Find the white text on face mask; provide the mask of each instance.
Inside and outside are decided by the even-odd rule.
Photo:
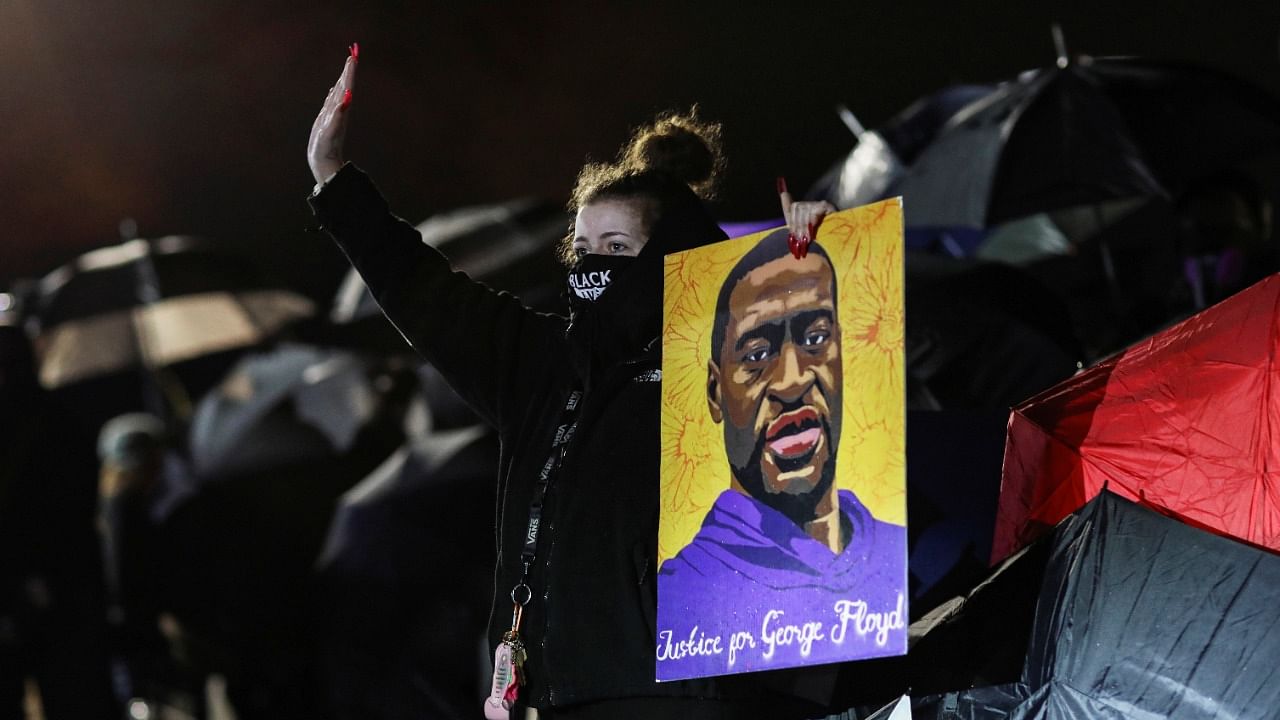
[[[576,290],[597,288],[602,289],[610,283],[612,270],[604,270],[602,271],[594,271],[582,273],[571,273],[569,279],[570,286]]]

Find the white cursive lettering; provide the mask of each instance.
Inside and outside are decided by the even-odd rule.
[[[753,649],[756,647],[755,637],[749,632],[743,631],[738,631],[731,637],[729,647],[729,656],[728,665],[732,668],[736,661],[736,657],[738,652],[749,647]]]
[[[777,646],[785,646],[799,643],[801,657],[808,657],[814,641],[824,639],[820,622],[808,622],[801,625],[779,625],[775,628],[770,626],[775,620],[782,617],[785,613],[779,610],[770,610],[766,615],[762,625],[761,638],[767,647],[762,657],[767,660],[772,657]]]
[[[862,600],[838,600],[834,607],[839,619],[831,628],[831,641],[842,645],[850,625],[862,638],[873,633],[876,644],[883,647],[887,641],[889,632],[905,628],[904,607],[904,596],[899,592],[895,609],[885,612],[870,612],[867,603]]]
[[[657,648],[657,661],[676,660],[689,656],[710,655],[718,655],[722,653],[720,636],[707,637],[704,633],[700,633],[698,627],[694,626],[687,639],[676,640],[673,644],[673,631],[669,630],[660,631],[658,635],[660,642]]]

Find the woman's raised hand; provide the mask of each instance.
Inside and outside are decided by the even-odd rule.
[[[348,110],[351,103],[356,68],[358,61],[359,48],[358,43],[350,46],[350,52],[338,81],[330,90],[312,126],[308,143],[307,154],[308,163],[317,183],[323,183],[340,169],[343,163],[343,146],[347,125]]]
[[[828,201],[793,201],[783,178],[779,176],[777,186],[785,221],[790,232],[789,244],[792,254],[798,259],[806,255],[810,244],[816,235],[817,229],[825,216],[838,210]]]

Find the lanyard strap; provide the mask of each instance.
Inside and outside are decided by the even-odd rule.
[[[523,569],[520,581],[512,590],[512,599],[519,606],[525,605],[531,598],[531,592],[527,584],[528,574],[536,556],[537,544],[546,496],[561,465],[577,427],[577,413],[583,392],[575,389],[569,395],[552,443],[550,453],[539,474],[530,503],[529,516],[521,557]]]

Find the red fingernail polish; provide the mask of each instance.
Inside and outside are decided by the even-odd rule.
[[[358,60],[359,54],[359,46],[358,42],[353,44],[349,47],[350,55],[353,59]]]
[[[346,110],[350,104],[352,100],[352,91],[349,89],[344,92],[343,99],[339,109]]]
[[[787,192],[787,185],[784,177],[778,176],[776,179],[776,185],[778,194],[780,195]]]
[[[808,226],[809,233],[808,237],[811,238],[816,236],[816,225],[812,223],[809,223]]]
[[[799,250],[799,243],[794,234],[789,234],[787,242],[789,250],[796,259],[800,259]]]
[[[807,256],[808,249],[811,241],[810,236],[801,236],[798,246],[799,248],[799,254],[798,258],[801,259]]]

